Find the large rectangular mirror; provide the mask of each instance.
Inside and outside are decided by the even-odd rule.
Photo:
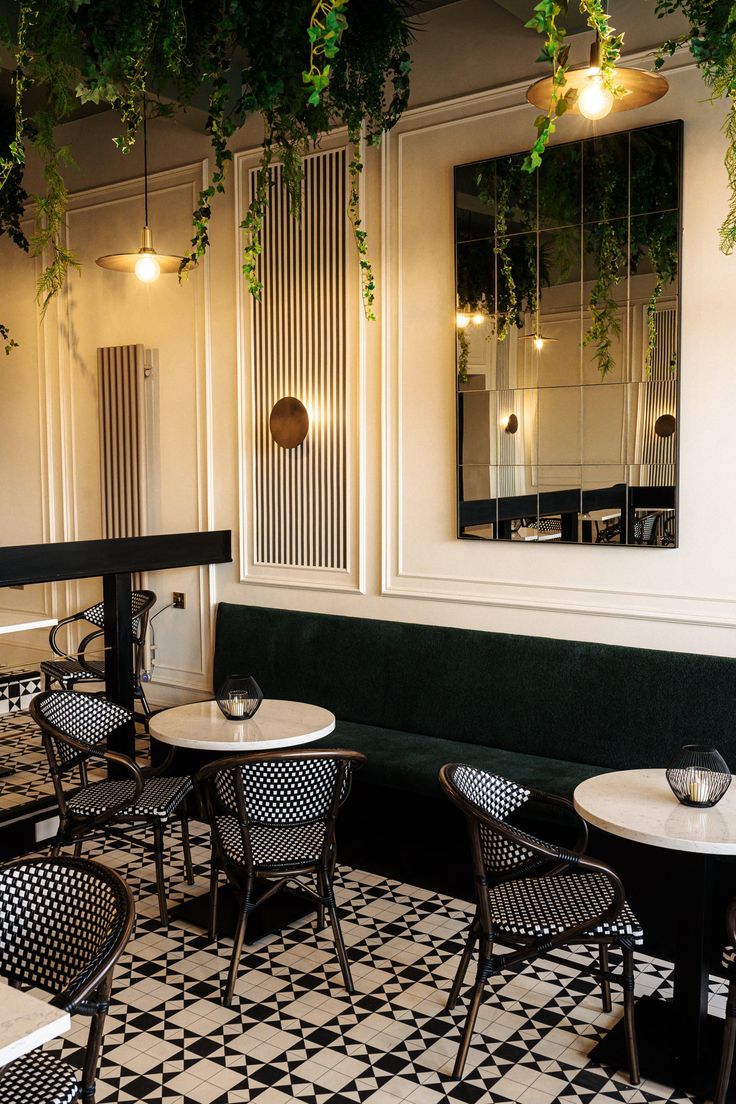
[[[677,486],[679,413],[679,282],[682,122],[673,122],[549,148],[537,174],[524,171],[524,153],[462,166],[455,169],[457,389],[458,393],[458,536],[465,539],[666,547],[678,542]]]

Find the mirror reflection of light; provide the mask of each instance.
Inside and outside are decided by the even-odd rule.
[[[483,323],[484,319],[483,314],[479,313],[475,313],[472,317],[472,322],[474,326],[479,326]]]
[[[470,323],[471,319],[469,315],[459,311],[456,315],[456,324],[458,328],[463,329],[467,327]]]
[[[533,340],[534,347],[537,351],[541,351],[544,347],[544,338],[540,335],[536,335]]]

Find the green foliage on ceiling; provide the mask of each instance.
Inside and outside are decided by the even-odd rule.
[[[278,161],[294,215],[300,212],[303,156],[334,128],[346,128],[353,149],[348,209],[358,252],[366,313],[372,317],[375,284],[360,214],[361,143],[378,144],[383,133],[397,122],[408,102],[411,33],[405,0],[175,0],[19,0],[15,26],[0,26],[0,44],[14,56],[15,118],[11,133],[0,144],[0,232],[41,258],[45,266],[38,284],[38,299],[44,311],[76,261],[65,245],[66,188],[63,169],[72,162],[73,151],[55,144],[55,126],[68,120],[80,103],[108,104],[118,115],[122,129],[114,144],[125,155],[138,139],[146,103],[153,114],[172,114],[174,105],[191,106],[205,93],[208,105],[207,129],[213,147],[213,172],[194,209],[192,246],[179,274],[182,279],[206,252],[213,199],[225,190],[231,138],[254,113],[262,116],[264,129],[263,155],[254,197],[242,225],[244,237],[243,272],[251,293],[258,299],[263,288],[259,277],[260,236],[273,182],[270,166]],[[22,184],[29,149],[40,156],[45,180],[45,194],[34,197],[37,230],[28,243],[20,225],[28,198]],[[44,107],[31,113],[31,96]],[[0,330],[8,352],[13,339]]]
[[[704,81],[715,100],[725,99],[729,108],[723,126],[727,142],[725,160],[730,197],[728,210],[720,230],[720,245],[723,252],[730,255],[736,246],[736,3],[732,0],[654,0],[654,10],[659,19],[680,13],[689,22],[689,29],[681,35],[662,44],[655,60],[655,69],[661,69],[667,57],[684,47],[689,49]],[[525,167],[531,173],[540,167],[544,152],[556,127],[556,121],[571,105],[572,91],[566,91],[569,47],[566,41],[564,22],[570,0],[542,0],[534,6],[532,17],[526,25],[543,36],[544,42],[538,61],[552,66],[553,80],[549,110],[536,119],[536,138],[529,152]],[[601,42],[601,68],[604,82],[615,96],[622,92],[616,85],[615,70],[623,44],[623,34],[616,35],[610,25],[604,0],[579,0],[580,11],[586,14],[589,26],[599,34]]]

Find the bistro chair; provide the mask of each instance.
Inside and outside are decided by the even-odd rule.
[[[723,952],[722,965],[729,982],[721,1059],[714,1104],[725,1104],[731,1074],[736,1036],[736,899],[731,902],[727,918],[727,932],[729,941]]]
[[[139,822],[152,826],[157,888],[161,922],[167,927],[168,917],[163,859],[165,826],[175,815],[180,819],[187,880],[194,884],[185,800],[192,789],[191,777],[163,777],[173,755],[173,747],[158,767],[140,768],[134,760],[107,747],[108,741],[122,729],[131,729],[134,715],[122,707],[98,696],[75,691],[49,691],[34,698],[30,707],[31,716],[41,730],[60,813],[60,826],[53,846],[54,854],[63,846],[74,843],[76,856],[80,854],[83,840],[100,828],[113,835],[116,825]],[[88,765],[106,765],[122,776],[91,782],[88,776]]]
[[[336,856],[335,827],[338,811],[350,793],[352,771],[366,761],[362,753],[345,750],[320,750],[307,753],[299,750],[233,757],[207,764],[194,779],[212,834],[209,939],[216,940],[218,873],[224,871],[239,900],[237,928],[223,1000],[224,1005],[231,1006],[248,917],[259,905],[289,883],[294,883],[317,902],[317,930],[324,929],[328,913],[345,987],[350,994],[354,989],[336,906],[333,883]],[[257,878],[273,883],[258,896]],[[314,887],[301,879],[314,877]]]
[[[81,1079],[70,1065],[46,1051],[36,1050],[10,1063],[0,1073],[0,1104],[71,1104],[79,1099],[94,1104],[104,1025],[110,999],[114,968],[130,936],[134,919],[134,903],[128,886],[116,872],[96,862],[72,857],[45,857],[13,860],[0,866],[0,974],[12,987],[35,987],[53,996],[52,1003],[70,1013],[91,1017]]]
[[[469,831],[478,903],[446,1007],[455,1008],[476,942],[478,946],[476,978],[452,1077],[461,1078],[486,981],[547,953],[552,949],[568,945],[591,944],[599,946],[600,978],[604,1011],[611,1011],[608,950],[619,946],[623,955],[624,1022],[631,1083],[637,1085],[640,1079],[634,1022],[633,947],[643,941],[643,931],[626,901],[623,886],[615,872],[601,862],[585,855],[588,828],[567,800],[526,788],[481,769],[461,764],[447,764],[440,769],[440,782],[446,794],[465,814]],[[534,837],[507,820],[531,800],[571,812],[578,825],[578,840],[572,849],[564,849]],[[513,949],[502,953],[493,950],[495,941]]]
[[[88,657],[87,652],[94,641],[104,636],[104,605],[100,602],[82,611],[61,619],[52,629],[49,636],[49,645],[58,658],[41,662],[40,669],[45,677],[44,689],[48,691],[56,684],[63,690],[73,690],[78,683],[105,682],[105,665],[103,660]],[[141,704],[144,716],[149,717],[151,713],[141,682],[145,641],[148,627],[149,614],[156,601],[156,595],[148,590],[132,592],[132,599],[134,662],[134,696]],[[83,620],[95,627],[93,631],[84,636],[77,646],[76,652],[70,655],[57,645],[57,636],[64,627]]]

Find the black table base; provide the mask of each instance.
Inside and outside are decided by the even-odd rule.
[[[315,905],[312,899],[299,891],[286,888],[280,891],[249,915],[246,929],[245,944],[250,945],[267,936],[275,933],[315,912]],[[209,893],[192,896],[169,910],[171,921],[179,920],[204,931],[208,930],[210,898]],[[221,885],[218,891],[218,908],[217,915],[218,935],[234,938],[238,912],[237,898],[229,885]],[[256,882],[256,891],[259,895],[273,883]]]
[[[637,1000],[635,1018],[642,1081],[650,1080],[693,1094],[698,1098],[712,1100],[719,1066],[724,1024],[724,1020],[710,1015],[705,1020],[701,1045],[700,1060],[693,1065],[686,1056],[678,1055],[674,1043],[676,1035],[675,1010],[672,1002],[652,997],[643,997]],[[626,1073],[628,1069],[623,1019],[590,1051],[590,1061],[595,1065]],[[727,1099],[736,1103],[736,1084],[733,1078]]]

